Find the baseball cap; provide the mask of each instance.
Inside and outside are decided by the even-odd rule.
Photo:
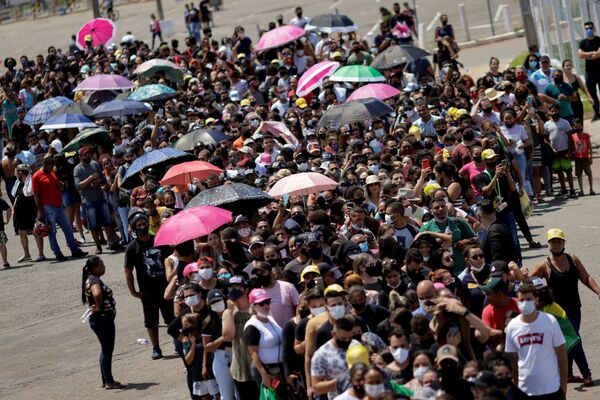
[[[238,91],[236,90],[231,90],[229,93],[229,97],[232,101],[236,102],[240,100],[240,95]]]
[[[346,359],[349,370],[356,364],[360,364],[369,365],[370,363],[369,357],[369,353],[366,347],[362,345],[354,345],[349,348],[346,353]]]
[[[196,262],[191,263],[187,264],[183,271],[183,276],[186,277],[193,273],[199,272],[198,271],[198,266]]]
[[[489,387],[498,385],[497,384],[497,379],[494,373],[490,371],[486,370],[479,372],[474,381],[473,380],[474,385],[486,388]]]
[[[320,242],[320,238],[318,234],[314,232],[310,232],[303,235],[303,243],[305,246],[310,244],[311,243],[316,242]]]
[[[251,240],[251,241],[248,248],[250,249],[255,245],[257,244],[264,245],[264,241],[260,240],[258,237]]]
[[[240,275],[235,275],[237,276],[232,276],[229,280],[229,285],[242,285],[245,287],[249,286],[248,285],[248,282],[246,278],[245,277]]]
[[[496,157],[497,155],[493,149],[485,149],[487,150],[483,150],[481,154],[483,160],[486,160],[491,159]]]
[[[558,238],[559,239],[566,240],[565,237],[564,231],[560,229],[556,228],[549,229],[546,235],[548,241],[552,239]]]
[[[302,270],[300,278],[300,283],[303,283],[305,275],[309,273],[314,273],[320,276],[321,274],[319,267],[315,265],[308,265]]]
[[[246,98],[241,100],[240,105],[242,107],[246,107],[251,105],[251,100]]]
[[[459,362],[458,353],[456,347],[452,345],[442,345],[438,350],[436,356],[435,362],[438,363],[446,359],[450,359],[458,363]]]
[[[267,295],[266,291],[264,289],[256,288],[251,291],[249,295],[249,300],[251,304],[255,304],[260,303],[266,300],[271,300],[271,297]]]
[[[347,293],[341,285],[337,284],[334,284],[330,285],[325,289],[324,294],[326,297],[329,296],[346,295]]]
[[[79,149],[79,156],[84,155],[90,152],[91,150],[88,146],[84,146]]]
[[[210,304],[214,302],[221,301],[225,301],[225,297],[223,293],[218,289],[213,289],[208,292],[207,297],[207,302]]]
[[[306,99],[302,98],[298,98],[295,102],[296,106],[301,109],[305,109],[308,105]]]
[[[503,273],[509,274],[510,270],[506,261],[500,260],[494,260],[491,264],[491,276],[496,277],[501,277]]]
[[[535,277],[531,279],[531,283],[535,286],[536,289],[542,289],[548,286],[547,281],[545,278],[541,277]]]
[[[550,59],[549,56],[545,55],[541,56],[539,59],[540,63],[544,61],[548,61],[549,63]]]
[[[248,218],[247,217],[242,215],[239,215],[235,218],[234,223],[235,224],[236,224],[244,222],[248,223],[250,222]]]
[[[506,282],[500,277],[491,276],[484,284],[480,286],[480,290],[486,294],[490,294],[496,292],[502,292],[506,293],[508,288]]]

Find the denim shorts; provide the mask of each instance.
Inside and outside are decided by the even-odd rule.
[[[112,224],[112,220],[107,201],[105,200],[94,202],[87,202],[83,204],[88,229],[92,231],[97,231],[103,226],[108,226]],[[100,221],[101,225],[100,227],[98,223]]]

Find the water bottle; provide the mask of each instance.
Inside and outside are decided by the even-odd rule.
[[[82,324],[87,322],[92,313],[92,310],[89,308],[87,308],[81,317],[81,322]]]
[[[138,338],[140,339],[137,339],[137,343],[140,345],[147,345],[149,343],[147,339],[142,338]]]

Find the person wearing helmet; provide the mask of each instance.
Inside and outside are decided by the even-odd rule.
[[[581,322],[581,302],[578,287],[579,280],[600,298],[600,287],[593,277],[588,273],[581,260],[575,255],[565,253],[566,236],[563,230],[556,228],[547,231],[548,246],[551,254],[544,260],[538,263],[532,271],[531,276],[545,278],[555,297],[555,302],[564,309],[578,335]],[[593,382],[585,353],[581,341],[569,352],[568,375],[569,382],[582,383],[586,386],[593,386]],[[583,377],[573,376],[573,360],[575,361]]]

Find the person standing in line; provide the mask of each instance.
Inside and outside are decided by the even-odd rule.
[[[101,280],[101,276],[105,274],[105,265],[101,258],[94,256],[89,258],[83,268],[82,279],[82,302],[88,305],[88,309],[91,313],[89,317],[89,323],[91,328],[97,336],[101,346],[100,359],[99,359],[102,381],[102,386],[106,389],[120,389],[124,387],[120,382],[114,380],[112,373],[112,358],[115,342],[115,328],[116,304],[114,299],[112,290]]]
[[[591,21],[584,22],[585,38],[581,40],[578,51],[579,57],[585,60],[585,80],[588,91],[592,98],[594,114],[591,123],[600,119],[600,105],[597,92],[600,81],[600,37],[595,34],[595,30],[594,23]]]
[[[34,228],[37,210],[35,200],[31,188],[31,179],[29,166],[25,164],[19,164],[16,169],[17,182],[13,188],[14,198],[14,225],[20,237],[21,244],[23,249],[23,256],[17,260],[18,264],[32,259],[29,249],[28,233],[30,235]],[[35,262],[41,262],[46,260],[43,250],[43,238],[34,234],[34,237],[38,251],[38,256]]]
[[[153,13],[150,16],[150,31],[152,34],[152,38],[151,49],[154,49],[156,36],[160,39],[159,45],[163,42],[162,33],[161,29],[160,22]]]
[[[43,160],[43,166],[32,176],[32,188],[37,208],[38,219],[46,221],[50,228],[49,238],[50,246],[58,261],[65,261],[68,259],[63,255],[56,238],[56,224],[58,224],[63,232],[69,248],[74,258],[84,257],[88,254],[81,250],[78,246],[73,235],[72,227],[68,220],[62,204],[62,194],[61,190],[63,185],[54,172],[54,166],[55,162],[53,156],[46,156]]]

